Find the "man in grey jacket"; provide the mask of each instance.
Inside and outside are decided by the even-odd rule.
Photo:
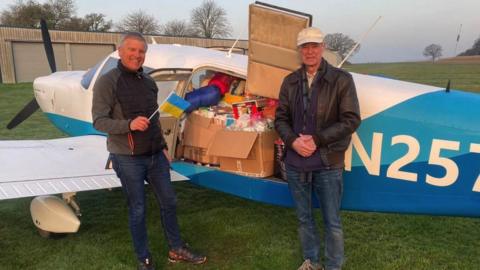
[[[275,127],[286,146],[285,160],[288,185],[295,203],[299,227],[299,232],[303,253],[304,261],[298,270],[317,270],[322,269],[320,262],[320,237],[313,217],[312,200],[312,189],[319,201],[323,217],[325,236],[325,266],[326,270],[341,269],[344,259],[344,251],[343,234],[340,217],[340,206],[342,197],[343,183],[342,175],[344,164],[344,154],[350,142],[351,135],[360,124],[359,106],[354,83],[350,74],[342,70],[329,65],[322,57],[324,49],[323,34],[319,29],[311,27],[303,30],[298,34],[297,43],[302,61],[302,67],[285,77],[279,94],[279,105],[276,112]]]
[[[134,249],[139,262],[138,269],[154,269],[150,252],[148,246],[145,218],[145,191],[144,180],[148,182],[154,193],[160,208],[161,218],[164,234],[169,246],[168,260],[172,262],[183,261],[198,264],[206,262],[206,257],[192,252],[185,244],[181,238],[176,215],[176,196],[170,180],[170,160],[157,113],[149,121],[148,117],[154,113],[158,107],[157,100],[158,89],[154,81],[148,74],[144,73],[142,67],[147,49],[147,43],[141,34],[132,32],[125,35],[122,40],[118,50],[120,58],[117,67],[100,77],[94,86],[93,93],[92,113],[94,127],[98,130],[108,134],[107,146],[114,169],[121,182],[127,201],[129,213],[129,226],[132,237]]]

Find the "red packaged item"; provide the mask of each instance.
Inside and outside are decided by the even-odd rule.
[[[217,87],[218,87],[222,96],[229,91],[230,87],[231,82],[232,84],[233,78],[233,77],[223,73],[217,72],[208,83],[209,86],[213,85]]]
[[[232,104],[233,114],[235,119],[238,119],[241,115],[246,114],[252,115],[253,114],[257,114],[258,110],[257,105],[255,100],[249,100],[251,101],[246,101],[235,103]]]

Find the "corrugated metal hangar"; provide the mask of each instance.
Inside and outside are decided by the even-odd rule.
[[[50,74],[50,70],[48,64],[41,39],[41,32],[39,29],[19,28],[0,26],[0,83],[32,82],[36,77]],[[97,63],[99,60],[115,50],[116,46],[120,40],[122,33],[65,31],[50,30],[50,34],[53,45],[56,63],[58,71],[77,70],[85,70]],[[152,38],[158,43],[174,44],[173,43],[204,47],[227,48],[233,45],[234,40],[226,39],[212,39],[179,37],[157,36],[153,36],[148,39]],[[242,40],[235,45],[237,47],[248,49],[248,41]]]

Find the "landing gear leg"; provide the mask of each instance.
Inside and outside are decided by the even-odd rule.
[[[80,217],[82,215],[80,211],[80,208],[75,198],[76,194],[75,192],[71,192],[67,193],[63,193],[62,196],[62,197],[67,204],[75,211],[76,216]]]

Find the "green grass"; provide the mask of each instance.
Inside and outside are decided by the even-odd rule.
[[[294,209],[256,203],[198,187],[188,183],[175,183],[178,199],[178,216],[184,238],[195,248],[210,256],[206,265],[198,266],[168,264],[166,257],[167,250],[162,231],[158,208],[152,193],[148,192],[148,227],[151,249],[158,269],[296,269],[301,262],[301,253],[297,233]],[[135,261],[127,225],[127,211],[121,190],[80,192],[77,197],[83,211],[82,224],[78,233],[55,239],[45,239],[38,236],[29,214],[30,198],[0,201],[0,269],[134,269]],[[342,211],[347,261],[344,270],[366,269],[477,269],[480,264],[480,218],[469,218],[367,213]],[[32,97],[31,84],[0,85],[0,125],[4,126]],[[435,72],[424,70],[424,64],[351,65],[349,69],[359,72],[378,73],[417,82],[434,76]],[[41,113],[37,113],[11,132],[0,128],[0,139],[54,138],[62,136]],[[466,85],[471,84],[478,89],[479,84],[473,82],[479,78],[467,76],[460,82]],[[473,66],[474,73],[478,75],[478,66]],[[317,221],[322,220],[317,210]],[[446,78],[438,77],[439,82]]]
[[[451,80],[451,89],[463,90],[465,91],[480,92],[480,64],[452,64],[442,63],[434,64],[427,62],[419,62],[417,63],[395,63],[373,64],[358,64],[345,66],[346,69],[350,71],[365,74],[370,74],[383,75],[395,79],[408,81],[436,86],[445,88],[449,79]]]
[[[10,121],[33,97],[32,83],[21,83],[19,84],[0,84],[0,139],[4,140],[9,139],[44,139],[64,137],[67,136],[57,129],[53,127],[45,115],[39,110],[26,120],[15,128],[11,130],[5,128]]]

